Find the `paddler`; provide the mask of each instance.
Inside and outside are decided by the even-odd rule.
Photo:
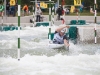
[[[64,44],[66,46],[70,46],[68,42],[68,37],[66,35],[66,28],[69,28],[68,24],[67,26],[63,26],[56,29],[55,32],[53,40],[54,45],[55,44]]]

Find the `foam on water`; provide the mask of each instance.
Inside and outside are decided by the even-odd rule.
[[[0,60],[0,75],[99,75],[100,73],[100,55],[94,55],[80,54],[77,56],[70,56],[58,54],[54,56],[50,56],[50,57],[43,55],[44,56],[39,56],[26,54],[24,57],[22,57],[20,61],[17,61],[16,59],[9,57],[5,58],[1,57]]]
[[[37,27],[33,28],[29,27],[24,28],[20,31],[21,45],[21,59],[19,62],[17,59],[17,45],[18,31],[10,31],[4,32],[6,31],[0,32],[0,75],[100,75],[100,49],[99,44],[94,44],[74,45],[74,44],[70,42],[70,46],[69,51],[67,51],[63,49],[55,49],[57,50],[52,49],[48,49],[48,36],[47,36],[49,31],[49,27],[44,27],[40,26],[42,27]],[[52,31],[53,33],[56,27],[57,29],[57,26],[53,26],[55,27],[52,27]]]

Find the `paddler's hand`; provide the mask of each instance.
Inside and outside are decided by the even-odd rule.
[[[64,39],[64,42],[65,46],[68,46],[66,47],[70,46],[70,45],[66,39]]]
[[[71,27],[67,25],[66,28],[70,28]]]
[[[70,46],[70,44],[67,44],[67,46]]]

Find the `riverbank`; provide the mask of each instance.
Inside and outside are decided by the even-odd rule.
[[[86,22],[89,22],[94,23],[94,16],[79,16],[81,17],[73,16],[65,16],[65,21],[67,24],[72,20],[77,20],[77,18],[81,20],[86,20]],[[18,17],[3,17],[3,23],[13,23],[11,24],[15,23],[18,23]],[[20,23],[30,23],[30,19],[33,19],[33,15],[29,15],[31,16],[24,16],[20,18]],[[49,21],[49,15],[43,15],[44,17],[44,21]],[[60,21],[56,21],[57,16],[55,14],[55,19],[54,17],[55,21],[55,24],[59,25],[61,23],[59,22],[63,23]],[[100,23],[100,16],[97,16],[97,23]],[[2,17],[0,17],[1,22],[2,21]]]

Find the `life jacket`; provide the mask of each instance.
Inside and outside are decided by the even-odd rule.
[[[63,38],[65,35],[65,34],[62,36],[61,37],[59,33],[55,33],[57,34],[54,34],[53,43],[58,44],[64,44],[64,42]]]

